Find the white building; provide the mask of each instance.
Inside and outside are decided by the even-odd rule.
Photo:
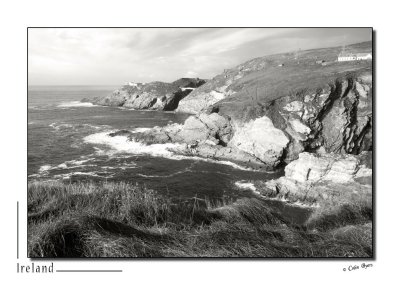
[[[370,53],[358,53],[357,56],[357,60],[372,60],[372,54]]]
[[[338,61],[340,62],[347,61],[367,60],[372,60],[372,54],[370,53],[359,53],[355,54],[351,53],[340,53],[338,57]]]
[[[137,83],[132,82],[128,82],[124,85],[133,86],[137,87],[135,86],[137,86]]]
[[[357,56],[355,54],[347,53],[340,53],[338,57],[338,61],[340,62],[347,61],[353,61],[357,60]]]

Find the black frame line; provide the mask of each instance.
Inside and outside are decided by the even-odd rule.
[[[355,28],[366,28],[371,29],[372,37],[372,83],[372,135],[373,144],[372,155],[372,204],[373,208],[372,227],[372,256],[367,258],[359,257],[75,257],[73,258],[59,257],[50,258],[40,257],[29,258],[27,246],[26,253],[27,258],[32,260],[51,261],[59,260],[60,261],[110,261],[114,260],[137,261],[190,261],[190,260],[197,261],[201,260],[214,261],[241,261],[245,260],[262,261],[359,261],[369,260],[376,261],[376,205],[375,201],[376,197],[376,175],[375,171],[376,163],[376,134],[375,130],[376,126],[375,107],[376,78],[375,69],[376,51],[375,53],[376,45],[375,40],[376,36],[376,32],[372,26],[330,26],[326,26],[280,27],[259,27],[249,26],[221,27],[203,26],[193,27],[183,26],[179,27],[175,26],[162,27],[156,26],[133,27],[107,26],[92,27],[76,26],[27,26],[26,35],[27,42],[26,57],[26,62],[27,66],[26,75],[27,82],[26,89],[26,104],[27,120],[26,124],[27,140],[27,150],[26,157],[28,158],[29,141],[28,136],[28,108],[29,78],[28,69],[29,71],[29,64],[28,60],[29,54],[29,29],[69,28],[70,29],[112,29],[116,28],[120,29],[149,28],[147,29],[156,28],[162,29],[175,28],[206,28],[210,29],[215,28],[221,28],[230,29],[239,28],[243,29],[254,28],[319,28],[329,29],[340,28],[346,29]],[[28,177],[26,177],[27,184],[26,187],[26,195],[28,191]],[[28,242],[28,223],[26,223],[27,232],[26,237]],[[57,272],[67,272],[57,270]],[[25,200],[28,202],[27,195]],[[26,167],[28,171],[28,163]]]

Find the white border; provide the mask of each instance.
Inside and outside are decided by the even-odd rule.
[[[396,221],[399,190],[394,177],[398,176],[398,168],[395,164],[398,158],[397,145],[399,138],[397,113],[400,105],[397,87],[399,69],[398,10],[394,5],[395,1],[378,4],[368,1],[280,1],[272,2],[248,0],[242,2],[207,0],[194,2],[173,0],[165,1],[78,1],[37,1],[2,2],[1,13],[1,37],[0,68],[2,108],[1,113],[2,131],[1,142],[2,158],[1,162],[2,187],[2,231],[1,276],[3,280],[11,279],[32,284],[70,284],[74,281],[93,284],[111,284],[117,282],[123,284],[262,284],[272,283],[315,284],[376,284],[385,280],[397,280],[395,259],[398,252],[398,227]],[[376,162],[377,180],[376,188],[377,234],[377,261],[373,261],[373,268],[344,273],[341,268],[363,261],[222,261],[103,261],[57,262],[57,268],[88,268],[123,269],[125,273],[86,273],[45,275],[25,274],[16,275],[16,200],[21,201],[20,253],[23,258],[26,252],[26,211],[25,206],[26,192],[26,26],[277,26],[373,26],[376,31],[376,118],[377,158]]]

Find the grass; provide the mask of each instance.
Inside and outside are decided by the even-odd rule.
[[[216,206],[200,206],[194,201],[177,203],[167,199],[150,190],[137,185],[122,183],[88,183],[66,184],[59,182],[30,182],[28,186],[28,247],[29,257],[181,257],[372,257],[371,221],[366,220],[363,213],[358,213],[356,207],[350,209],[355,216],[361,215],[361,219],[352,219],[350,223],[345,223],[346,216],[335,226],[323,227],[318,223],[302,226],[291,224],[274,212],[261,200],[248,198],[238,200],[234,203]],[[324,221],[323,217],[317,215],[313,219]]]

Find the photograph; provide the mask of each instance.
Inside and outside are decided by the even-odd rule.
[[[27,150],[23,150],[27,163],[27,175],[18,176],[27,183],[26,196],[18,206],[26,222],[26,242],[26,256],[32,260],[57,259],[219,259],[304,260],[321,259],[372,260],[376,257],[375,244],[374,169],[375,165],[374,94],[375,30],[369,27],[26,27],[27,100],[26,113]]]

